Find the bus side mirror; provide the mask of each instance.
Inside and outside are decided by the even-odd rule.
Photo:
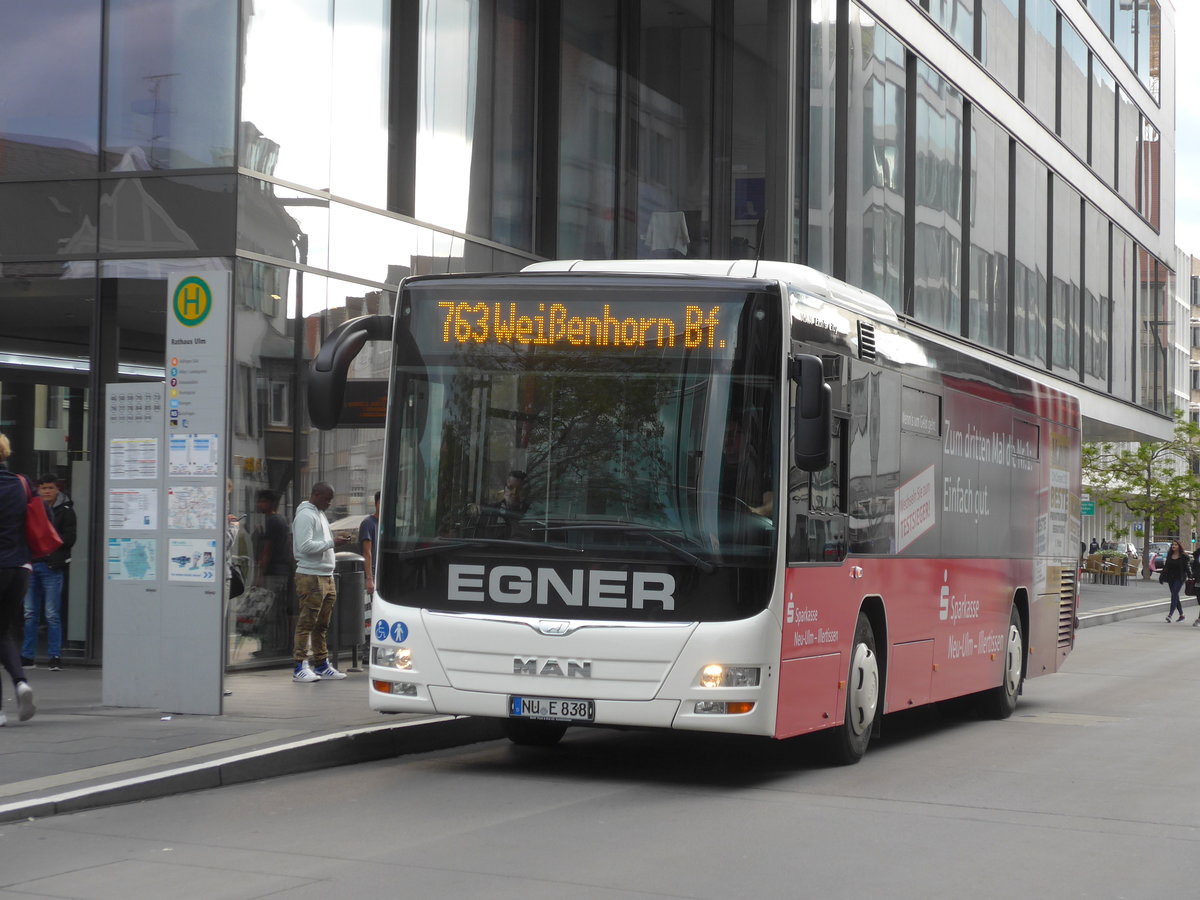
[[[791,359],[791,375],[797,386],[793,416],[793,457],[796,467],[803,471],[816,472],[827,467],[830,460],[832,391],[824,379],[822,362],[818,357],[810,355],[797,355]]]
[[[312,362],[307,388],[309,417],[316,428],[323,430],[333,429],[338,423],[344,400],[348,368],[367,340],[385,341],[391,339],[393,323],[392,316],[375,315],[356,318],[342,323],[329,334]]]

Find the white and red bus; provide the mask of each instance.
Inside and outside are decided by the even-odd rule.
[[[367,338],[393,342],[370,671],[370,705],[381,711],[495,716],[517,743],[554,743],[570,725],[642,726],[787,737],[825,729],[833,759],[859,760],[884,714],[971,694],[989,716],[1010,715],[1026,678],[1057,671],[1073,646],[1080,537],[1080,424],[1076,400],[898,317],[882,300],[800,265],[749,261],[647,260],[541,263],[514,274],[412,277],[404,281],[394,317],[351,320],[332,332],[314,362],[308,402],[315,425],[330,428],[338,420],[348,363]]]

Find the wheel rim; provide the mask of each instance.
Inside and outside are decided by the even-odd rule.
[[[1015,696],[1020,681],[1023,651],[1023,644],[1020,630],[1016,625],[1011,624],[1006,654],[1005,677],[1005,689],[1008,695]]]
[[[875,653],[865,643],[856,645],[850,673],[849,698],[849,724],[855,735],[861,735],[872,726],[878,703],[878,665]]]

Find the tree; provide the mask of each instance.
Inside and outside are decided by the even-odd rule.
[[[1177,412],[1173,438],[1168,441],[1143,443],[1134,445],[1105,442],[1084,444],[1082,454],[1083,483],[1088,486],[1099,505],[1110,514],[1122,506],[1143,522],[1142,560],[1144,578],[1149,578],[1149,549],[1154,521],[1177,521],[1186,514],[1190,518],[1200,494],[1200,476],[1194,473],[1193,461],[1200,453],[1200,427],[1187,421]]]

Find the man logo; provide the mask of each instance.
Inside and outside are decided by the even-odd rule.
[[[541,620],[539,623],[539,629],[540,633],[550,636],[558,636],[567,634],[569,630],[569,622],[558,620]]]
[[[514,657],[513,664],[513,675],[549,676],[575,678],[590,678],[592,662],[588,660],[567,660],[549,659],[541,660],[534,658]],[[562,668],[565,661],[566,671]]]

